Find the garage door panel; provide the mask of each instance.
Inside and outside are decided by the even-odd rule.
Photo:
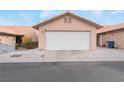
[[[90,48],[90,32],[46,32],[46,50],[89,50]]]

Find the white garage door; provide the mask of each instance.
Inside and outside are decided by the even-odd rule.
[[[46,50],[89,50],[90,48],[90,32],[46,32]]]

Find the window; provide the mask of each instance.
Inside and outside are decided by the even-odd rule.
[[[64,18],[64,23],[67,23],[67,17]]]
[[[64,19],[64,23],[71,23],[71,17],[65,17]]]
[[[68,23],[71,23],[71,17],[68,18]]]

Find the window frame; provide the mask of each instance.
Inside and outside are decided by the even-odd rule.
[[[68,17],[68,23],[71,23],[72,19],[71,21],[71,17]]]
[[[66,17],[64,17],[64,23],[68,23],[68,18]]]

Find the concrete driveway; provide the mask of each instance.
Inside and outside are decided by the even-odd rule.
[[[61,62],[66,61],[70,62],[75,61],[81,62],[79,61],[124,61],[124,50],[113,49],[99,48],[93,51],[41,51],[37,49],[24,51],[18,51],[2,54],[0,54],[0,63],[13,62]]]
[[[24,82],[124,82],[124,62],[90,62],[86,62],[82,61],[84,62],[52,62],[28,63],[1,63],[0,66],[0,82],[5,81],[10,82],[8,81],[15,82],[13,81],[19,82],[23,81]]]

